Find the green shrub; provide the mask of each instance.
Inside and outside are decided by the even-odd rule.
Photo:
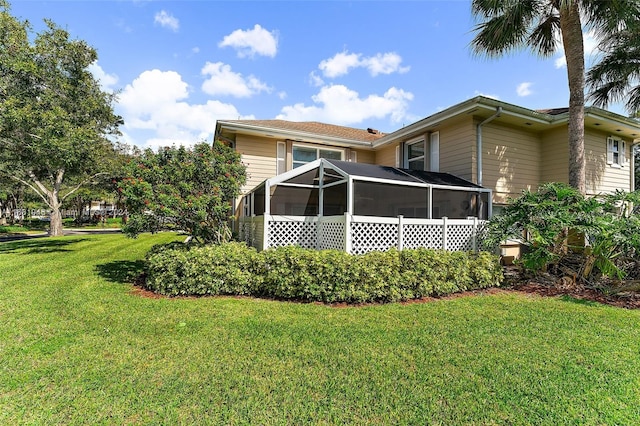
[[[218,295],[222,294],[237,295],[244,295],[253,294],[260,287],[261,275],[254,273],[258,262],[258,252],[242,243],[227,243],[222,245],[202,246],[173,245],[153,248],[147,258],[147,276],[146,285],[150,290],[163,294],[172,296],[183,295]]]
[[[502,272],[497,256],[487,253],[450,252],[442,250],[420,249],[399,251],[394,249],[384,252],[372,252],[362,255],[352,255],[336,250],[318,251],[291,246],[269,249],[259,253],[241,243],[228,243],[214,246],[187,247],[183,244],[152,248],[147,258],[147,288],[168,295],[210,295],[227,294],[260,296],[280,299],[337,303],[393,302],[448,294],[464,290],[499,286],[502,279]]]

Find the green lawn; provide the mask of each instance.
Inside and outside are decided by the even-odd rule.
[[[510,424],[638,424],[640,420],[640,313],[568,299],[551,299],[515,294],[469,297],[418,304],[337,308],[319,305],[237,298],[149,299],[131,294],[130,279],[140,270],[144,253],[152,244],[177,238],[168,233],[131,240],[121,235],[94,235],[0,243],[0,424]]]

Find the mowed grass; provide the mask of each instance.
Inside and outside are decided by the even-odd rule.
[[[640,313],[568,299],[550,299],[511,293],[450,299],[420,304],[395,304],[345,308],[244,298],[149,299],[132,294],[131,279],[141,270],[144,254],[152,244],[177,239],[170,233],[130,240],[121,235],[93,235],[0,243],[0,424],[480,424],[638,424],[640,420]]]

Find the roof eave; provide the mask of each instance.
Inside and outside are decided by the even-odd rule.
[[[216,125],[216,134],[223,129],[235,132],[240,132],[251,135],[278,139],[291,140],[295,142],[300,142],[324,144],[329,144],[335,146],[372,148],[372,142],[343,138],[327,135],[323,135],[307,132],[296,131],[271,127],[224,121],[218,121]]]
[[[501,114],[523,118],[543,124],[548,124],[553,121],[553,117],[548,114],[542,113],[522,107],[482,96],[476,97],[455,105],[437,113],[416,122],[397,131],[387,134],[373,143],[373,147],[376,148],[408,137],[423,130],[436,126],[444,121],[478,109],[493,110],[498,107],[502,107]]]

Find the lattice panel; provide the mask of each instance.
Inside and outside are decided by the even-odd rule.
[[[317,224],[314,222],[277,222],[273,221],[269,222],[268,247],[274,247],[292,245],[297,245],[306,248],[316,248],[317,230]]]
[[[447,249],[453,251],[467,251],[473,249],[472,244],[472,237],[475,229],[471,226],[459,225],[449,225],[447,228]]]
[[[442,225],[405,225],[403,231],[403,247],[409,249],[419,248],[423,247],[427,248],[438,249],[442,248]]]
[[[361,254],[376,250],[383,251],[387,250],[391,247],[397,247],[398,231],[398,225],[385,223],[367,223],[353,222],[351,228],[351,232],[352,254]]]
[[[320,249],[333,249],[344,250],[344,223],[334,222],[323,222],[319,226]]]

